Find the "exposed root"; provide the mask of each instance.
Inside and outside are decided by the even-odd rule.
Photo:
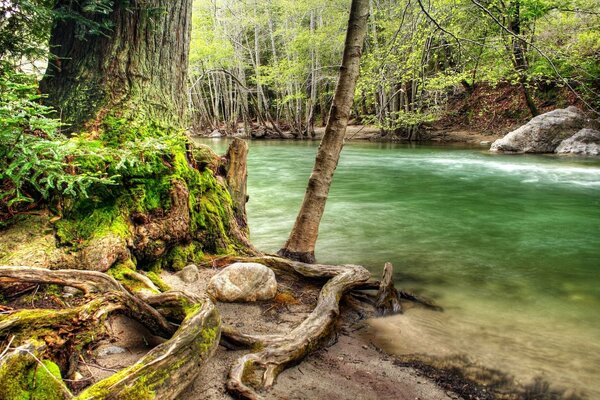
[[[91,271],[65,270],[49,270],[41,268],[27,267],[5,267],[0,267],[0,283],[9,282],[24,282],[42,284],[55,284],[74,287],[81,290],[85,293],[101,293],[105,294],[112,293],[112,296],[117,297],[124,306],[123,310],[127,315],[143,324],[154,334],[164,337],[170,337],[175,331],[175,327],[168,322],[160,313],[139,298],[131,294],[119,283],[111,277],[103,273]]]
[[[248,399],[257,399],[261,398],[254,389],[265,389],[272,386],[277,376],[286,366],[303,358],[318,346],[334,329],[334,323],[339,314],[339,302],[344,293],[369,279],[370,274],[365,268],[355,265],[324,265],[306,264],[272,256],[247,258],[242,261],[251,261],[260,262],[274,269],[285,272],[298,274],[305,277],[316,278],[332,278],[322,287],[315,309],[302,323],[290,332],[284,335],[237,335],[233,338],[240,342],[253,343],[262,347],[260,351],[242,356],[234,364],[230,371],[227,387],[230,393]],[[256,382],[251,386],[250,381],[256,378]]]
[[[210,300],[206,299],[202,304],[189,313],[177,332],[170,340],[154,348],[135,364],[121,371],[110,377],[95,384],[76,397],[77,400],[135,398],[174,399],[183,391],[200,371],[201,366],[213,355],[219,342],[220,332],[220,317],[216,308]]]
[[[393,315],[402,312],[402,308],[399,299],[399,295],[394,286],[393,277],[393,267],[391,263],[386,263],[384,267],[383,276],[376,298],[375,306],[379,315]]]
[[[174,399],[183,391],[200,371],[200,367],[213,355],[219,342],[221,321],[218,312],[210,299],[179,292],[170,292],[152,295],[146,293],[144,301],[129,292],[113,278],[105,274],[87,271],[60,270],[54,271],[39,268],[21,267],[0,267],[0,283],[23,282],[42,284],[55,284],[74,287],[97,296],[84,304],[72,308],[56,310],[22,310],[3,315],[0,319],[0,336],[16,335],[17,341],[21,341],[20,332],[53,332],[57,334],[84,329],[99,325],[110,312],[120,311],[139,321],[155,333],[171,339],[153,349],[135,364],[91,386],[75,399],[104,399],[139,398]],[[9,344],[2,352],[1,363],[15,360],[13,353],[22,355],[23,351],[18,352]],[[57,397],[68,399],[73,397],[60,380]],[[175,327],[166,320],[165,316],[182,324],[172,337]],[[14,388],[21,384],[16,378],[6,377],[6,381],[13,379]],[[36,353],[47,347],[41,340]],[[39,362],[33,350],[26,354]],[[0,397],[6,395],[0,387]],[[165,311],[164,317],[157,309]],[[24,371],[32,366],[27,364]]]

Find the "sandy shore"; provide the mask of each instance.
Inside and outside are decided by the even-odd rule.
[[[339,324],[338,335],[322,348],[308,356],[300,364],[287,369],[280,375],[274,387],[264,394],[266,399],[295,399],[299,400],[320,399],[337,400],[348,399],[447,400],[461,398],[454,393],[443,389],[416,369],[400,365],[395,358],[380,351],[370,340],[367,334],[367,321],[354,309],[344,306]],[[261,333],[286,332],[299,323],[311,312],[316,302],[320,288],[315,284],[300,282],[286,276],[278,276],[279,293],[294,294],[294,300],[283,303],[274,301],[249,304],[237,304],[217,303],[224,323],[231,325],[244,332]],[[88,379],[95,381],[111,375],[114,371],[132,364],[151,348],[162,340],[151,335],[140,325],[121,315],[110,318],[111,338],[101,342],[80,367],[80,373]],[[230,365],[246,351],[231,351],[219,346],[215,355],[186,391],[180,396],[180,400],[205,399],[231,399],[224,387]],[[199,293],[204,292],[207,281],[219,270],[211,268],[201,268],[199,279],[192,283],[185,283],[173,274],[163,273],[162,278],[174,289]],[[116,349],[119,353],[107,354],[107,349]]]

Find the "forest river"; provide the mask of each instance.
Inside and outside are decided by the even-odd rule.
[[[363,143],[349,143],[345,147],[334,179],[315,252],[320,263],[362,263],[378,277],[385,261],[394,264],[396,287],[429,297],[445,308],[443,313],[417,308],[409,309],[405,314],[372,321],[372,339],[387,350],[400,355],[425,354],[448,362],[498,370],[515,378],[516,382],[527,385],[539,377],[555,388],[590,399],[600,399],[600,161],[547,155],[496,155],[479,148]],[[248,187],[250,200],[247,206],[253,244],[263,251],[276,252],[284,242],[296,216],[314,160],[318,142],[252,141],[250,145]],[[228,141],[199,139],[223,154]]]

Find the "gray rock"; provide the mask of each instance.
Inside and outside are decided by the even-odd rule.
[[[223,136],[220,131],[219,131],[215,129],[207,136],[210,138],[219,138]]]
[[[556,149],[555,152],[559,154],[572,154],[590,156],[600,156],[600,131],[584,128],[571,137],[562,141]]]
[[[192,283],[198,280],[199,276],[199,272],[197,266],[193,264],[190,264],[182,269],[182,270],[176,273],[177,276],[184,282],[188,283]]]
[[[65,296],[66,297],[70,297],[82,294],[84,293],[80,290],[76,288],[68,286],[64,286],[63,288],[63,292]]]
[[[529,153],[553,153],[561,142],[583,128],[587,121],[585,117],[580,110],[572,106],[565,109],[557,109],[533,118],[526,124],[495,141],[489,151],[498,152]]]
[[[234,263],[225,268],[220,272],[211,278],[207,288],[207,292],[218,300],[225,302],[246,302],[271,299],[276,295],[277,289],[277,283],[274,273],[270,268],[258,263]]]
[[[112,345],[106,345],[108,346],[103,346],[98,349],[97,352],[97,356],[100,357],[105,357],[110,355],[119,354],[125,353],[127,350],[121,347]]]

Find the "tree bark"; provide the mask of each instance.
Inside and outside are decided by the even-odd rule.
[[[536,106],[527,84],[527,69],[529,68],[525,51],[525,43],[520,39],[521,31],[520,0],[517,0],[512,3],[513,14],[509,29],[516,35],[512,37],[512,48],[514,60],[513,61],[515,68],[519,77],[519,82],[522,89],[525,101],[528,108],[533,117],[539,115],[539,111]]]
[[[48,95],[47,102],[56,108],[63,122],[70,124],[70,130],[98,129],[107,116],[156,122],[163,126],[184,127],[187,107],[186,90],[187,69],[191,30],[191,10],[192,0],[134,0],[127,2],[116,1],[109,15],[83,12],[83,6],[70,0],[57,0],[56,9],[64,8],[79,12],[93,21],[101,23],[109,23],[110,29],[100,33],[82,33],[81,23],[72,19],[57,20],[51,32],[50,47],[52,54],[46,74],[40,85],[42,92]]]
[[[310,177],[303,202],[294,226],[287,241],[278,254],[293,259],[309,263],[315,263],[314,250],[320,223],[323,214],[333,175],[338,163],[353,102],[356,83],[359,74],[360,60],[364,41],[367,29],[367,23],[369,12],[369,0],[353,0],[348,25],[342,65],[340,69],[339,79],[324,136],[319,147],[314,167]]]

